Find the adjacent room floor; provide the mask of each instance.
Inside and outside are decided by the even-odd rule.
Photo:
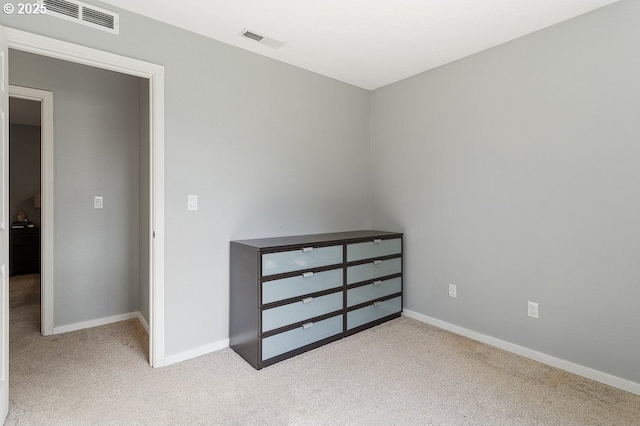
[[[10,313],[10,410],[6,425],[141,425],[210,424],[335,425],[342,424],[419,425],[637,425],[640,421],[640,397],[512,354],[403,317],[259,371],[254,370],[229,348],[164,368],[152,369],[147,362],[148,343],[143,327],[134,320],[43,338],[39,332],[40,311],[37,275],[11,278]]]

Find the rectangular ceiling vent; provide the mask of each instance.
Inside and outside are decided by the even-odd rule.
[[[46,8],[46,14],[58,17],[95,28],[107,31],[115,34],[119,34],[119,14],[75,0],[40,0],[41,4]]]
[[[258,33],[254,31],[249,30],[245,28],[238,35],[250,39],[254,41],[272,48],[277,49],[286,43],[266,36]]]

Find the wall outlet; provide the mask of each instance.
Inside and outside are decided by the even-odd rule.
[[[95,196],[94,199],[94,209],[103,209],[104,203],[103,197],[101,196]]]
[[[528,316],[534,318],[538,318],[538,303],[529,301],[528,304]]]
[[[449,296],[453,298],[456,298],[457,296],[457,290],[456,285],[452,284],[449,284]]]

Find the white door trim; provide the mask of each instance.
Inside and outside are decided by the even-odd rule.
[[[10,232],[9,217],[9,158],[8,99],[8,41],[4,29],[0,24],[0,186],[3,190],[0,194],[0,421],[4,423],[9,409],[9,282],[8,277],[9,271],[9,236]]]
[[[150,281],[149,285],[150,345],[150,364],[154,367],[165,366],[164,313],[164,67],[159,65],[98,50],[10,28],[5,28],[8,38],[9,48],[131,75],[149,79],[150,91],[150,138],[151,156],[150,179],[151,184],[150,203],[151,218],[150,223]]]
[[[9,97],[38,101],[41,105],[41,189],[42,193],[41,254],[41,298],[42,302],[41,313],[41,332],[44,336],[53,334],[53,314],[54,310],[53,295],[54,284],[53,263],[54,216],[53,163],[54,144],[53,135],[53,92],[19,86],[9,85]]]

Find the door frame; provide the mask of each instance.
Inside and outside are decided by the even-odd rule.
[[[11,228],[9,216],[9,129],[8,120],[9,116],[8,73],[8,41],[5,30],[0,24],[0,185],[3,191],[0,195],[0,421],[4,422],[7,416],[9,408],[9,284],[8,276],[9,270],[9,237]]]
[[[9,48],[108,70],[139,77],[149,79],[150,170],[150,179],[149,264],[149,361],[152,367],[160,367],[165,365],[164,259],[164,227],[165,215],[164,202],[165,196],[164,173],[164,66],[38,35],[5,26]]]
[[[53,264],[54,217],[53,160],[54,147],[53,130],[53,93],[48,91],[13,85],[9,85],[9,97],[23,99],[40,102],[41,120],[41,135],[40,139],[41,153],[41,192],[42,208],[41,227],[42,231],[41,238],[41,332],[44,336],[53,334],[53,317],[54,307],[53,298],[54,281]]]

